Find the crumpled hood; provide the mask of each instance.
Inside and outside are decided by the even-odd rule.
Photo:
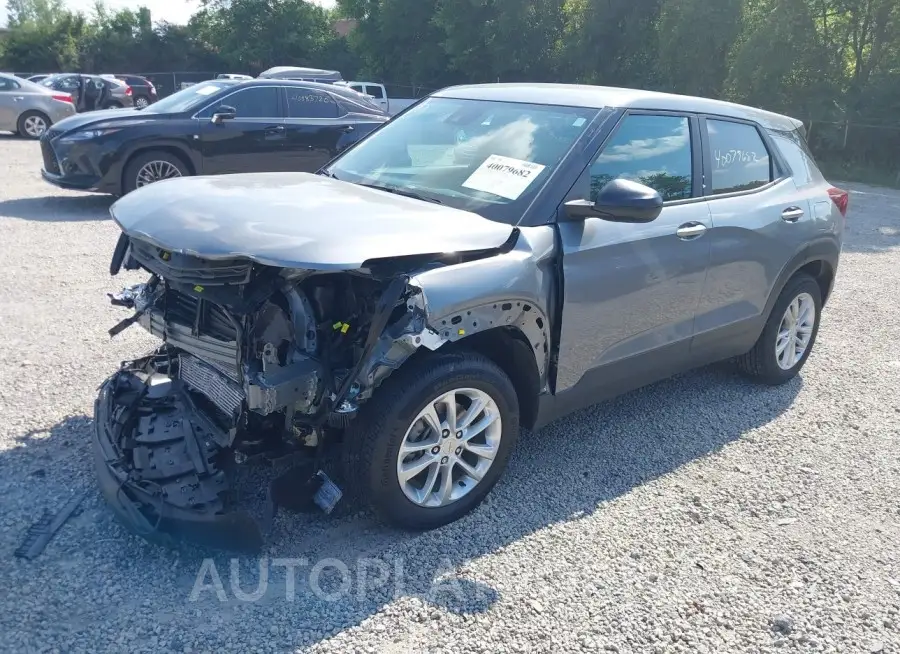
[[[513,228],[467,212],[307,173],[257,173],[181,178],[159,182],[138,189],[115,202],[109,212],[127,235],[148,241],[167,250],[213,259],[242,257],[272,266],[324,270],[350,270],[360,268],[366,260],[414,255],[472,251],[500,247],[509,239]]]

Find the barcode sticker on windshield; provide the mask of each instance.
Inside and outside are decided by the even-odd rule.
[[[515,200],[524,193],[545,168],[545,166],[499,155],[491,155],[472,174],[462,185],[463,187],[493,194],[511,200]]]

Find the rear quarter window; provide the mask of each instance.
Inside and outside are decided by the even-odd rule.
[[[770,130],[769,135],[784,158],[791,170],[791,176],[797,186],[802,187],[820,181],[821,175],[805,140],[798,130],[790,131]]]
[[[707,119],[706,123],[711,157],[711,194],[721,194],[748,191],[764,186],[772,181],[772,161],[767,148],[757,128],[750,124],[733,122],[725,120]]]

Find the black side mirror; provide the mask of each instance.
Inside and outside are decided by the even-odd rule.
[[[237,113],[235,108],[227,105],[222,105],[216,109],[211,118],[211,122],[214,124],[221,124],[224,120],[233,119],[236,117]]]
[[[663,205],[663,199],[657,191],[645,185],[625,179],[613,179],[601,188],[594,201],[584,200],[575,200],[567,202],[565,206],[567,217],[572,220],[581,220],[591,217],[595,217],[614,222],[631,223],[648,223],[653,221],[660,215]]]

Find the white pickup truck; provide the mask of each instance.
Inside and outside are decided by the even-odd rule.
[[[390,115],[395,115],[418,100],[414,99],[404,98],[389,98],[385,86],[382,84],[372,82],[351,81],[341,83],[358,92],[369,96],[378,104]]]

